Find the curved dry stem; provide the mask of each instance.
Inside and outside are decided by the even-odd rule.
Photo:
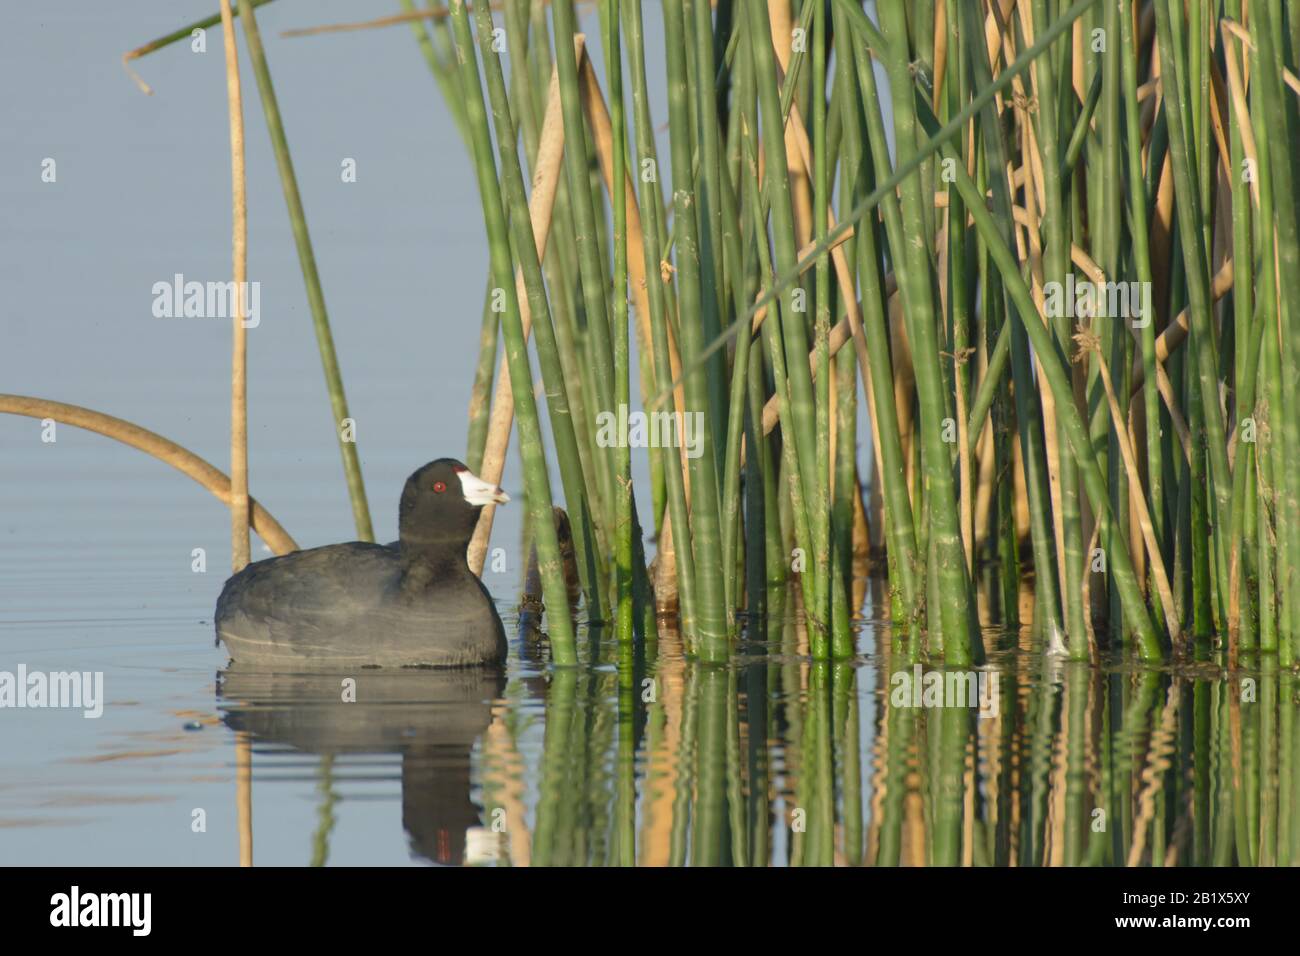
[[[33,397],[0,393],[0,413],[20,415],[40,419],[49,419],[98,433],[144,452],[180,471],[206,488],[223,504],[230,505],[230,480],[224,473],[193,453],[153,432],[121,419],[79,406]],[[252,526],[265,543],[278,555],[298,550],[298,545],[283,527],[256,501],[250,498]]]

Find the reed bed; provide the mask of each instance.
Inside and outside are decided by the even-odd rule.
[[[852,657],[863,558],[885,586],[871,613],[892,620],[895,651],[963,666],[983,661],[985,629],[1028,627],[1045,651],[1080,661],[1118,650],[1147,662],[1205,654],[1220,639],[1232,654],[1264,652],[1290,668],[1300,647],[1300,513],[1300,363],[1300,91],[1296,10],[1270,0],[877,0],[596,2],[597,35],[581,36],[574,0],[416,5],[403,0],[401,14],[347,29],[401,25],[413,31],[477,172],[491,257],[465,459],[498,475],[513,421],[555,664],[578,660],[552,506],[570,515],[586,619],[612,623],[629,648],[655,640],[656,612],[679,626],[688,652],[709,663],[731,659],[741,632],[794,607],[807,625],[801,649],[818,662]],[[250,0],[238,4],[292,213],[337,417],[343,394],[283,133]],[[668,414],[700,439],[647,448],[650,485],[633,486],[634,437],[610,432],[622,413]],[[652,114],[647,59],[665,64],[667,115]],[[343,448],[360,531],[364,507],[359,468]],[[662,17],[662,49],[647,49],[646,11]],[[1020,584],[1033,587],[1032,617],[1021,621]]]
[[[1046,648],[1078,660],[1121,647],[1148,661],[1194,652],[1198,639],[1225,636],[1233,649],[1275,651],[1288,666],[1295,654],[1297,565],[1288,518],[1295,506],[1295,424],[1282,411],[1295,396],[1294,282],[1296,203],[1291,185],[1297,116],[1289,22],[1269,4],[996,0],[986,3],[719,2],[668,0],[662,5],[669,155],[659,156],[650,109],[641,3],[599,4],[612,147],[580,107],[573,3],[503,3],[508,53],[493,48],[491,12],[474,10],[486,85],[506,61],[516,76],[557,72],[565,122],[566,187],[553,213],[575,245],[547,252],[548,320],[568,333],[538,338],[539,357],[569,341],[582,360],[558,365],[563,388],[548,378],[546,395],[582,395],[587,417],[572,420],[576,440],[556,443],[555,465],[586,482],[566,482],[564,506],[579,513],[580,538],[603,546],[588,572],[588,615],[630,605],[629,522],[619,520],[609,490],[627,488],[626,441],[604,449],[596,414],[616,410],[610,374],[629,321],[627,188],[636,190],[648,316],[639,315],[643,411],[670,411],[702,423],[702,455],[651,449],[664,485],[650,496],[660,545],[671,534],[674,582],[653,576],[661,612],[674,604],[688,648],[706,661],[729,658],[741,616],[780,603],[787,580],[808,624],[807,650],[815,660],[851,656],[853,540],[866,539],[884,572],[898,641],[958,666],[981,660],[983,627],[1031,624]],[[495,141],[518,142],[514,116],[540,125],[544,101],[494,90]],[[469,11],[453,1],[447,54],[469,63]],[[601,189],[602,148],[641,175]],[[1021,622],[1015,597],[1021,577],[1034,580],[1033,620]],[[874,455],[857,454],[857,415],[868,417]],[[461,73],[470,100],[478,74]],[[505,160],[498,181],[519,180]]]

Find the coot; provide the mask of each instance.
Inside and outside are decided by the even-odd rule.
[[[501,662],[508,651],[503,626],[489,593],[468,567],[466,554],[482,505],[509,501],[504,491],[472,474],[460,461],[443,457],[420,468],[405,481],[399,512],[399,541],[391,545],[351,542],[310,549],[251,563],[227,581],[215,609],[216,632],[233,659],[243,664],[299,668],[463,666]]]

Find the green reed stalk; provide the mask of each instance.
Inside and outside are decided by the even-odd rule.
[[[808,502],[814,542],[818,549],[815,558],[815,619],[829,625],[831,613],[830,491],[832,468],[830,449],[830,429],[831,409],[829,341],[831,318],[830,254],[823,254],[816,262],[814,293],[814,346],[817,377],[815,384],[816,487]],[[813,21],[813,64],[810,91],[813,102],[813,170],[813,236],[820,238],[828,231],[828,208],[831,201],[830,166],[827,150],[826,56],[827,38],[827,18],[824,4],[812,4],[817,8]],[[829,655],[831,649],[823,634],[823,640],[813,642],[814,658],[821,652],[822,660]]]
[[[551,289],[558,307],[553,313],[556,319],[556,335],[565,376],[574,426],[582,454],[581,463],[589,495],[589,508],[598,519],[593,525],[599,554],[613,553],[608,531],[613,523],[613,464],[609,455],[599,451],[595,422],[597,411],[608,409],[613,395],[602,396],[593,368],[609,365],[613,358],[596,349],[592,323],[587,317],[576,236],[579,229],[571,197],[575,194],[566,175],[557,196],[558,206],[556,243],[552,245]],[[596,164],[589,155],[582,167],[588,171],[582,190],[583,194],[600,189],[589,177]],[[597,221],[592,243],[600,250],[607,247]],[[567,148],[563,157],[566,163],[572,158]],[[589,154],[584,137],[581,149]]]
[[[535,537],[554,663],[573,666],[577,661],[562,560],[554,521],[550,484],[514,276],[501,190],[492,158],[491,137],[470,26],[464,0],[451,0],[450,11],[465,97],[466,112],[472,134],[476,174],[480,190],[491,256],[493,281],[505,294],[506,309],[501,318],[512,389],[515,398],[520,453],[524,470],[527,512]]]
[[[194,22],[145,44],[125,54],[124,61],[136,59],[181,41],[191,40],[193,31],[201,29],[205,30],[222,22],[221,13],[219,12]],[[251,0],[251,8],[255,9],[273,1],[271,0]],[[232,15],[237,18],[241,10],[237,7],[232,10]]]
[[[763,330],[759,347],[749,346],[749,371],[746,375],[745,466],[745,488],[746,584],[750,619],[747,627],[766,633],[768,613],[774,621],[783,619],[788,557],[780,531],[775,442],[763,429],[763,408],[767,398],[767,380],[763,347],[770,330]],[[740,36],[749,30],[744,17],[736,23],[737,49],[735,76],[735,98],[732,102],[733,150],[736,154],[736,187],[742,191],[740,224],[746,245],[745,287],[736,307],[752,298],[763,278],[773,274],[767,240],[767,212],[759,193],[757,153],[754,142],[757,95],[754,85],[754,66],[748,43],[740,43]],[[777,398],[789,394],[779,386],[776,391]],[[784,363],[780,369],[784,382]]]
[[[605,409],[605,402],[597,395],[594,377],[588,370],[595,364],[589,356],[590,336],[579,321],[582,310],[575,302],[575,292],[580,296],[580,285],[576,279],[579,267],[574,260],[572,211],[569,201],[570,190],[561,182],[553,225],[557,228],[547,250],[554,249],[548,274],[553,305],[552,316],[555,323],[555,335],[576,436],[582,453],[580,462],[590,497],[588,508],[599,520],[594,525],[594,538],[602,555],[609,553],[607,529],[613,514],[606,515],[606,506],[612,506],[612,488],[606,488],[609,473],[607,455],[600,450],[595,433],[595,411]],[[573,286],[565,285],[565,277],[572,277]]]
[[[1211,482],[1210,511],[1216,567],[1215,585],[1218,620],[1226,620],[1228,544],[1231,533],[1231,475],[1227,458],[1227,443],[1219,393],[1219,366],[1212,322],[1207,250],[1201,217],[1207,214],[1194,181],[1188,128],[1190,97],[1182,81],[1185,68],[1174,46],[1169,8],[1160,0],[1155,2],[1162,77],[1169,92],[1165,99],[1170,135],[1170,154],[1174,173],[1178,228],[1186,277],[1192,333],[1188,347],[1193,347],[1204,419]]]
[[[1128,187],[1129,234],[1132,244],[1133,260],[1138,279],[1147,288],[1154,288],[1150,253],[1146,190],[1144,185],[1137,74],[1139,53],[1132,18],[1125,10],[1119,19],[1123,46],[1122,55],[1126,160]],[[1143,315],[1140,348],[1144,373],[1143,414],[1146,438],[1147,490],[1148,508],[1158,546],[1165,550],[1167,541],[1165,513],[1163,448],[1161,440],[1162,418],[1155,363],[1155,316]],[[1168,564],[1169,554],[1162,549],[1161,559]],[[1177,622],[1164,621],[1166,628],[1173,628]]]
[[[792,43],[787,71],[780,88],[780,101],[783,124],[788,123],[795,100],[800,91],[800,82],[803,78],[802,71],[807,58],[806,43],[801,47],[797,47]],[[813,27],[813,18],[818,6],[814,3],[802,5],[797,23],[797,29],[801,30],[804,37],[809,35]],[[806,106],[806,96],[802,104]]]
[[[589,177],[589,144],[581,103],[573,38],[578,33],[572,0],[556,0],[551,4],[555,22],[555,65],[558,75],[565,126],[565,163],[571,208],[574,216],[575,234],[582,294],[587,317],[587,333],[592,337],[596,393],[604,409],[612,409],[614,390],[609,322],[610,309],[606,296],[605,282]]]
[[[972,344],[972,325],[978,276],[977,263],[973,255],[968,255],[966,217],[959,194],[948,187],[945,191],[949,204],[946,218],[947,258],[946,273],[940,280],[946,282],[950,364],[945,355],[944,372],[950,371],[954,401],[948,410],[958,427],[956,456],[959,478],[959,525],[965,552],[968,574],[975,578],[975,543],[974,512],[975,478],[968,412],[972,396],[973,362],[977,349]],[[959,43],[956,17],[945,17],[945,37],[948,48],[946,78],[943,89],[943,113],[945,117],[958,111],[967,94],[964,46]]]
[[[1064,151],[1060,169],[1062,179],[1068,181],[1073,177],[1078,161],[1089,140],[1089,134],[1094,132],[1092,126],[1097,106],[1102,101],[1104,70],[1097,68],[1085,99],[1080,108]],[[1108,7],[1107,11],[1108,15],[1112,8]],[[1093,210],[1089,209],[1089,214],[1093,215]]]
[[[741,437],[746,427],[752,335],[739,335],[732,360],[726,420],[726,443],[722,457],[722,483],[720,487],[720,506],[722,510],[722,539],[726,609],[729,616],[739,606],[737,560],[743,526],[740,515]],[[715,144],[706,128],[702,137],[704,153],[717,156],[718,169],[715,177],[719,211],[717,241],[721,246],[721,255],[712,259],[725,275],[724,288],[719,296],[720,308],[739,308],[753,295],[748,283],[758,281],[753,269],[753,257],[748,248],[742,253],[741,240],[748,232],[745,216],[757,214],[747,208],[738,210],[734,183],[728,169],[721,165],[720,144]],[[710,15],[708,4],[694,3],[697,25],[697,58],[701,60],[701,75],[712,74],[711,63],[702,30]],[[748,76],[749,57],[742,57],[735,63],[737,102],[750,102],[753,83]],[[701,111],[718,120],[713,87],[697,90]],[[711,400],[725,379],[725,372],[720,369],[725,357],[720,353],[710,371]],[[735,155],[738,161],[741,147],[738,131],[741,112],[733,102],[729,124],[734,135]],[[736,174],[737,182],[741,171],[737,162]],[[730,291],[731,303],[727,303],[726,291]],[[752,455],[754,446],[751,441],[748,446]]]
[[[645,65],[644,37],[640,1],[620,4],[624,29],[628,36],[629,60],[633,82],[632,98],[636,131],[637,168],[651,173],[652,179],[648,182],[643,171],[638,199],[644,233],[644,251],[656,380],[661,383],[672,383],[668,330],[669,305],[664,283],[653,281],[660,273],[659,245],[655,239],[659,222],[658,164],[654,152],[654,131],[649,109]],[[697,619],[695,593],[696,583],[683,476],[678,455],[671,448],[664,458],[668,510],[672,524],[680,590],[681,630],[689,643],[696,639]]]
[[[584,374],[580,350],[572,291],[577,288],[572,219],[566,183],[560,181],[551,224],[552,236],[542,263],[547,283],[556,338],[586,485],[598,489],[592,505],[602,501],[612,506],[604,481],[607,474],[595,450],[594,417],[587,409],[603,407],[601,402],[590,395],[594,385],[590,375]],[[526,68],[510,70],[512,114],[522,122],[524,147],[532,170],[536,173],[541,129],[546,111],[551,69],[547,36],[544,20],[539,26],[537,42],[530,48],[527,43],[529,27],[528,0],[513,0],[507,7],[507,50],[510,61]],[[595,526],[595,541],[600,542],[602,554],[608,547],[604,527],[613,520],[612,516]],[[537,82],[530,82],[530,70],[536,73]]]
[[[1294,410],[1300,394],[1300,288],[1294,278],[1300,274],[1300,229],[1294,161],[1297,126],[1294,101],[1281,89],[1282,47],[1275,38],[1281,35],[1280,11],[1276,4],[1264,2],[1251,5],[1251,35],[1259,51],[1255,72],[1264,116],[1285,120],[1283,127],[1268,137],[1269,163],[1276,202],[1270,211],[1276,231],[1276,248],[1281,307],[1276,319],[1280,365],[1285,374],[1277,383],[1284,404],[1275,405],[1271,417],[1282,434],[1280,443],[1275,436],[1275,460],[1292,463],[1279,469],[1277,523],[1280,531],[1276,579],[1281,598],[1279,621],[1279,649],[1283,663],[1291,663],[1300,651],[1300,470],[1293,466],[1300,458],[1300,415],[1283,415],[1283,408]],[[1271,298],[1271,286],[1265,292]]]
[[[606,292],[607,280],[601,254],[603,247],[594,210],[589,143],[582,107],[573,37],[578,33],[571,0],[551,3],[554,18],[555,66],[558,75],[566,142],[564,157],[567,191],[567,210],[572,216],[581,296],[586,318],[584,342],[590,373],[582,377],[588,384],[582,428],[588,431],[597,411],[618,412],[615,407],[609,320],[611,314]],[[613,504],[605,490],[613,491],[608,479],[613,467],[612,455],[598,453],[593,442],[587,460],[592,475],[587,484],[598,540],[605,542],[609,536],[604,532],[613,514]]]
[[[1050,641],[1063,632],[1056,551],[1051,528],[1051,501],[1049,492],[1042,406],[1035,398],[1036,388],[1033,378],[1029,345],[1024,325],[1008,320],[1015,418],[1019,436],[1027,495],[1036,592],[1035,617]],[[1006,175],[1008,153],[1000,120],[990,104],[982,115],[981,128],[995,212],[999,228],[997,236],[986,239],[981,235],[981,248],[992,256],[990,244],[996,241],[1010,250],[1015,231],[1010,190]],[[970,59],[974,81],[981,89],[988,89],[993,83],[987,49],[981,40],[974,11],[962,5],[963,31],[973,46]],[[1002,281],[1003,304],[1007,314],[1014,310],[1007,284]],[[1035,47],[1043,42],[1040,36]]]
[[[843,348],[834,356],[835,388],[833,397],[835,416],[835,447],[830,507],[832,614],[832,655],[841,660],[854,656],[856,648],[852,622],[858,609],[854,604],[855,563],[854,558],[855,507],[860,497],[857,469],[857,389],[858,363],[867,353],[858,354],[859,337],[865,344],[865,333],[856,328],[852,346]],[[840,213],[851,209],[861,160],[860,131],[851,100],[857,94],[850,52],[842,65],[837,63],[831,107],[840,133],[837,145]],[[854,266],[857,256],[857,240],[849,239],[844,246],[844,261],[850,274],[849,288],[837,287],[839,298],[857,298]],[[842,688],[841,667],[837,665],[834,683],[838,708]],[[831,7],[831,29],[844,28],[838,8]],[[848,313],[854,302],[837,302],[837,313],[841,307]],[[863,373],[869,377],[869,360],[861,364]],[[837,734],[841,725],[836,717]]]
[[[1057,403],[1058,415],[1080,469],[1084,484],[1101,527],[1101,540],[1108,555],[1129,625],[1137,634],[1141,656],[1147,660],[1158,660],[1163,656],[1160,639],[1150,619],[1133,568],[1126,541],[1120,539],[1110,510],[1105,482],[1099,470],[1081,417],[1071,398],[1072,391],[1066,371],[1058,362],[1044,361],[1041,366]],[[974,183],[959,160],[953,168],[958,186],[995,262],[1002,274],[1003,282],[1016,306],[1016,314],[1039,355],[1051,355],[1051,339],[1039,316],[1014,256],[1000,240],[997,227]],[[939,124],[921,98],[917,102],[923,125],[936,130]],[[945,152],[956,159],[957,154],[950,145],[945,145]]]
[[[1038,131],[1038,141],[1043,168],[1044,281],[1064,284],[1070,265],[1069,212],[1063,195],[1056,127],[1065,104],[1059,100],[1052,54],[1050,50],[1035,61]],[[1064,550],[1064,575],[1065,620],[1070,658],[1084,661],[1089,655],[1081,588],[1075,585],[1083,579],[1085,545],[1080,505],[1078,468],[1063,430],[1060,409],[1057,416],[1060,500]],[[1055,349],[1051,352],[1037,354],[1042,366],[1056,360],[1069,374],[1074,322],[1063,308],[1060,315],[1054,317]],[[1047,0],[1033,0],[1035,31],[1042,31],[1047,21]],[[1068,402],[1075,404],[1072,394]]]
[[[901,606],[910,615],[915,613],[918,598],[916,540],[894,389],[880,252],[878,248],[878,228],[873,218],[855,233],[858,276],[862,294],[864,332],[866,340],[877,417],[872,426],[880,430],[881,461],[878,465],[885,500],[884,515],[891,586],[902,592]],[[835,34],[846,38],[842,48],[837,50],[837,64],[846,85],[842,108],[848,115],[843,122],[846,164],[860,169],[854,200],[871,188],[877,168],[862,146],[862,119],[858,105],[863,96],[872,96],[861,83],[853,85],[854,71],[869,78],[872,68],[868,53],[855,51],[847,41],[848,33],[843,7],[836,5]]]
[[[251,0],[239,0],[240,16],[288,209],[331,403],[335,433],[338,439],[358,538],[364,541],[373,541],[373,531],[355,438],[345,436],[344,422],[350,418],[340,370],[304,210],[280,112]]]
[[[725,465],[721,494],[722,521],[721,534],[723,554],[725,604],[727,613],[731,614],[739,604],[736,565],[736,558],[743,524],[740,515],[741,436],[745,434],[749,372],[749,354],[752,343],[752,335],[741,335],[738,339],[733,361],[724,461]],[[746,437],[750,457],[756,454],[754,441]]]
[[[1282,472],[1280,448],[1283,443],[1279,418],[1283,407],[1278,310],[1275,259],[1274,199],[1272,189],[1269,123],[1259,123],[1256,133],[1258,156],[1258,213],[1255,238],[1260,250],[1258,321],[1263,328],[1259,373],[1262,378],[1263,400],[1260,404],[1259,442],[1260,572],[1260,605],[1259,650],[1273,653],[1279,648],[1279,631],[1285,631],[1285,598],[1279,577],[1285,558],[1289,529],[1280,521]],[[1262,82],[1251,85],[1251,104],[1262,102]]]
[[[479,473],[484,455],[490,422],[491,401],[497,357],[499,323],[496,312],[492,308],[492,282],[489,277],[485,291],[478,356],[469,404],[466,464],[472,472]]]
[[[771,483],[765,481],[765,490],[776,498],[769,510],[769,520],[765,523],[769,533],[768,561],[770,582],[784,583],[790,554],[786,547],[788,536],[782,529],[786,511],[793,527],[795,543],[805,556],[812,550],[812,541],[798,471],[794,441],[786,435],[783,425],[780,441],[780,464],[774,468]],[[782,421],[792,421],[787,370],[781,339],[781,312],[774,304],[763,321],[761,332],[767,359],[771,366],[774,391],[778,399],[778,409]],[[753,149],[752,137],[747,132],[746,138],[748,173],[745,177],[751,208],[763,209],[759,193],[758,164]],[[763,275],[770,277],[773,273],[771,257],[767,247],[762,216],[757,216],[755,224],[758,251]],[[806,607],[815,604],[813,575],[800,572],[800,588]],[[748,130],[756,128],[751,117],[745,117]],[[761,388],[761,378],[754,376],[755,387]]]
[[[695,118],[691,128],[698,131],[698,141],[694,145],[694,159],[698,173],[696,189],[701,274],[713,280],[701,285],[701,325],[703,341],[713,341],[721,331],[721,316],[728,289],[726,260],[729,247],[733,260],[739,253],[734,227],[724,231],[724,207],[735,204],[726,202],[730,184],[723,182],[718,105],[714,82],[716,67],[713,55],[714,35],[711,4],[703,0],[687,0],[685,23],[693,24],[686,45],[686,63],[697,65],[692,74],[689,101],[694,108]],[[726,356],[718,352],[708,360],[706,382],[711,434],[721,435],[726,427],[728,404]],[[720,478],[725,470],[725,445],[721,442],[714,442],[715,468]]]
[[[897,165],[889,175],[821,240],[813,244],[795,264],[782,272],[748,309],[703,350],[698,361],[704,361],[721,348],[760,312],[794,283],[832,245],[843,240],[851,229],[895,191],[899,184],[929,160],[942,144],[964,130],[972,117],[987,106],[1017,77],[1030,67],[1038,55],[1067,30],[1080,15],[1097,0],[1078,0],[1009,65],[980,89],[966,106],[923,143],[908,160]],[[871,21],[849,0],[832,0],[842,5],[856,29],[863,34],[870,49],[883,50],[887,45]],[[677,383],[663,383],[652,404],[656,406],[665,400],[668,390]],[[684,369],[684,374],[694,370]]]
[[[1242,430],[1255,411],[1264,323],[1256,319],[1250,185],[1240,173],[1245,159],[1243,127],[1251,127],[1250,117],[1234,113],[1237,121],[1230,124],[1230,177],[1232,220],[1232,251],[1234,274],[1233,313],[1235,408],[1237,447],[1233,470],[1231,537],[1229,552],[1229,615],[1226,624],[1230,633],[1240,629],[1239,647],[1252,651],[1258,646],[1258,565],[1258,487],[1256,481],[1255,443],[1242,441]],[[1228,4],[1227,14],[1239,16],[1239,3]],[[1234,44],[1236,40],[1224,34],[1225,43]]]
[[[620,32],[616,15],[617,0],[608,0],[603,10],[604,43],[613,135],[613,185],[611,197],[614,230],[613,349],[615,402],[630,409],[628,274],[626,188],[627,149]],[[630,644],[633,638],[634,616],[633,591],[633,543],[634,521],[632,496],[631,451],[629,443],[621,441],[616,451],[616,516],[614,530],[617,605],[616,632],[621,644]]]
[[[524,147],[530,169],[534,167],[545,112],[547,87],[530,81],[530,72],[533,67],[533,50],[529,45],[528,0],[510,0],[505,6],[507,52],[510,62],[521,65],[510,71],[512,109],[522,131]],[[546,44],[538,44],[545,50]]]
[[[852,656],[856,652],[851,620],[856,609],[852,604],[854,573],[853,539],[854,523],[854,505],[858,492],[856,460],[857,452],[857,374],[856,357],[849,348],[840,351],[835,360],[836,382],[836,446],[834,458],[834,482],[832,506],[832,558],[830,572],[833,576],[833,610],[832,655],[841,660]]]
[[[806,503],[817,500],[816,478],[817,463],[814,424],[814,400],[805,332],[806,293],[796,272],[789,296],[782,296],[780,309],[770,309],[764,325],[778,318],[787,360],[786,371],[789,388],[789,417],[782,415],[783,448],[790,447],[789,463],[792,495],[798,492],[796,520],[810,524],[809,547],[800,542],[806,556],[824,553],[827,542],[816,537],[817,522],[810,521]],[[762,139],[766,162],[765,175],[771,211],[777,273],[789,276],[798,260],[790,183],[787,169],[776,81],[776,67],[766,10],[761,4],[747,4],[749,43],[754,65],[759,114],[765,134]],[[813,603],[808,609],[814,634],[809,638],[819,643],[826,640],[826,622],[819,615],[820,608],[815,595],[815,568],[803,572],[814,584]],[[690,366],[684,362],[684,373]]]
[[[1090,157],[1089,177],[1098,183],[1096,188],[1088,191],[1088,220],[1099,224],[1095,245],[1097,259],[1107,277],[1118,278],[1121,265],[1121,228],[1124,197],[1121,169],[1124,156],[1120,125],[1122,86],[1121,61],[1125,58],[1122,43],[1114,55],[1088,52],[1096,80],[1103,82],[1104,92],[1100,108],[1101,147],[1097,156]],[[1132,421],[1130,380],[1134,348],[1127,317],[1113,317],[1099,329],[1117,379],[1118,396],[1123,422]],[[1140,486],[1131,488],[1120,443],[1126,440],[1117,429],[1103,429],[1111,492],[1111,506],[1124,536],[1130,535],[1130,499],[1142,493]],[[1127,13],[1117,4],[1108,4],[1100,13],[1105,37],[1120,36],[1119,18]],[[1107,620],[1121,620],[1122,615],[1114,582],[1107,579],[1109,601],[1106,611]],[[1099,410],[1102,403],[1094,388],[1091,398]],[[1095,387],[1097,370],[1095,365],[1090,370]],[[1076,217],[1076,230],[1083,229]]]
[[[640,9],[624,4],[619,7],[624,29],[627,33],[628,67],[633,83],[633,121],[637,141],[640,193],[648,193],[653,215],[643,218],[647,250],[653,248],[665,260],[672,245],[667,223],[667,211],[661,190],[660,163],[650,111],[643,22]],[[670,282],[665,282],[662,289],[666,305],[665,314],[676,335],[677,307],[674,289]],[[646,140],[644,146],[639,145],[643,135]],[[679,383],[671,383],[675,389]]]
[[[955,489],[949,451],[943,437],[946,412],[928,245],[922,194],[920,176],[910,177],[899,184],[902,217],[907,241],[894,251],[903,308],[909,320],[920,410],[921,441],[930,508],[930,536],[934,543],[935,572],[938,585],[945,661],[952,666],[969,666],[975,657],[974,644],[979,638],[971,629],[971,596],[956,508]],[[908,65],[906,25],[901,7],[884,6],[880,9],[883,37],[888,46],[883,56],[889,77],[898,165],[906,164],[916,151],[917,131],[912,81]]]
[[[932,599],[936,582],[931,573],[931,550],[928,517],[929,502],[923,482],[924,472],[920,464],[921,442],[911,441],[910,464],[914,474],[914,488],[903,488],[908,500],[915,503],[904,512],[912,519],[909,531],[915,544],[915,604],[910,603],[908,613],[914,615],[917,624],[934,625],[931,629],[936,638],[942,633],[942,624],[937,621],[938,605]],[[865,52],[858,56],[856,64],[873,166],[877,172],[890,169],[889,151],[871,57]],[[890,192],[884,196],[881,205],[883,223],[900,290],[900,304],[906,302],[902,295],[902,276],[906,274],[907,266],[900,251],[906,247],[900,202],[896,193]],[[852,21],[874,49],[884,49],[886,43],[864,14]],[[902,304],[903,324],[909,340],[913,338],[906,306]],[[893,367],[886,363],[886,380],[893,387]],[[880,349],[881,357],[889,354],[888,347]],[[887,306],[882,295],[880,308]]]
[[[454,122],[466,146],[471,142],[455,65],[448,58],[439,56],[424,20],[412,19],[409,25],[429,69],[433,75]],[[400,0],[401,9],[408,14],[417,10],[413,0]],[[434,26],[435,35],[439,27]]]
[[[767,587],[783,585],[784,562],[769,558],[770,530],[767,506],[775,504],[772,484],[771,451],[761,423],[762,414],[763,366],[761,349],[749,348],[749,368],[746,378],[745,444],[746,448],[744,498],[744,559],[747,626],[751,639],[761,642],[767,626]],[[777,580],[769,583],[768,574],[769,566],[777,572]]]
[[[865,216],[873,210],[905,180],[938,151],[941,145],[965,129],[971,118],[990,103],[1018,76],[1028,69],[1040,53],[1072,26],[1073,22],[1098,0],[1078,0],[1009,65],[976,93],[962,110],[917,148],[908,160],[899,163],[888,176],[820,241],[816,243],[793,265],[779,274],[774,283],[703,352],[700,361],[708,358],[744,325],[751,322],[756,314],[790,287],[824,251],[840,240]],[[832,0],[843,5],[855,28],[863,33],[871,50],[883,50],[888,46],[861,9],[848,0]],[[669,386],[665,383],[654,400],[656,404],[662,401]]]
[[[703,308],[695,195],[691,178],[691,151],[682,0],[664,0],[665,43],[668,79],[671,158],[679,315],[683,364],[691,364],[703,346]],[[686,379],[686,415],[699,414],[703,421],[701,454],[689,459],[692,499],[688,537],[686,524],[673,524],[678,554],[693,547],[698,601],[696,607],[699,644],[698,651],[706,662],[723,662],[728,655],[718,493],[717,456],[711,447],[717,433],[708,413],[708,387],[704,368],[700,368]]]
[[[568,396],[533,231],[517,148],[517,136],[506,93],[503,69],[492,47],[494,25],[490,10],[481,4],[474,9],[477,31],[500,157],[500,183],[516,254],[524,282],[542,375],[547,395],[547,408],[573,533],[576,556],[589,618],[596,621],[603,619],[602,568],[597,564],[591,513]],[[566,137],[566,149],[573,147]]]

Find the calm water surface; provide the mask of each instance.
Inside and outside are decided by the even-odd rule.
[[[813,665],[798,621],[747,630],[734,665],[714,668],[689,661],[677,635],[666,628],[645,653],[623,653],[607,630],[582,630],[582,667],[557,671],[546,665],[544,637],[516,632],[505,670],[273,674],[230,666],[213,643],[209,604],[223,574],[195,574],[184,560],[168,573],[128,536],[126,521],[110,561],[52,542],[22,560],[4,557],[0,630],[6,663],[22,660],[30,670],[103,670],[107,705],[97,721],[70,710],[6,710],[0,793],[0,851],[7,862],[233,864],[249,857],[258,864],[733,865],[963,865],[1300,863],[1296,833],[1287,827],[1300,792],[1295,737],[1300,704],[1296,677],[1258,663],[1230,676],[1212,661],[1161,671],[1068,664],[1045,659],[1027,635],[986,633],[990,662],[966,681],[914,665],[885,629],[865,622],[858,629],[859,658],[846,664]],[[513,625],[516,609],[508,598],[499,607]],[[493,587],[503,599],[513,586],[500,579]]]

